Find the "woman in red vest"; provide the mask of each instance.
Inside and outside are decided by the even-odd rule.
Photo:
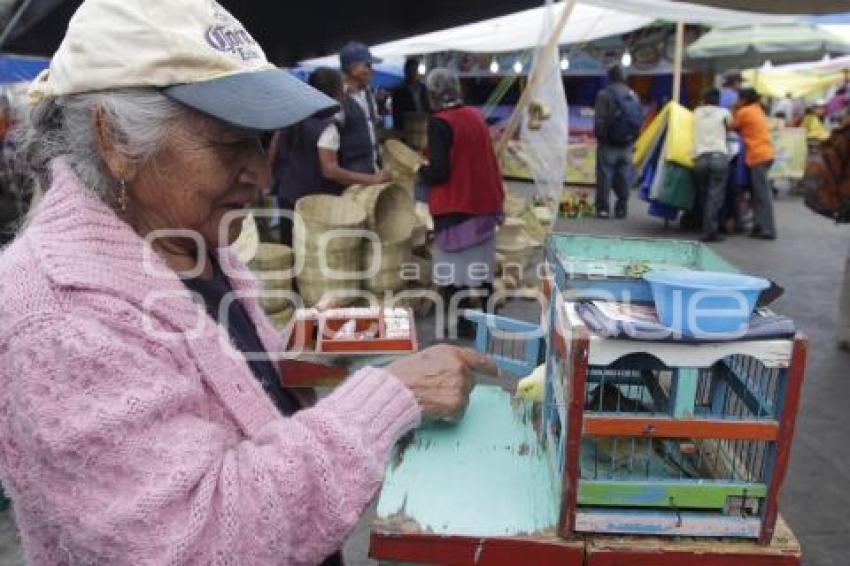
[[[420,170],[421,179],[428,188],[428,203],[435,227],[433,280],[440,289],[448,310],[449,329],[456,320],[456,310],[484,303],[492,293],[495,270],[495,232],[503,217],[503,182],[487,125],[478,109],[463,105],[458,77],[448,69],[437,68],[429,73],[426,84],[435,113],[428,123],[428,146],[429,164]],[[472,329],[467,320],[457,322],[459,336],[471,337]]]

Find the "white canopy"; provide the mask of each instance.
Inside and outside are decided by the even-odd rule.
[[[780,16],[728,10],[669,0],[579,0],[560,40],[561,45],[590,42],[597,39],[628,33],[659,20],[706,24],[731,24],[798,21],[794,16]],[[543,14],[541,7],[458,27],[380,44],[372,47],[373,54],[389,62],[398,63],[407,56],[449,51],[477,53],[502,53],[529,49],[538,45]],[[303,66],[338,65],[336,55],[302,61]],[[564,7],[564,2],[559,2],[555,6],[557,18]]]

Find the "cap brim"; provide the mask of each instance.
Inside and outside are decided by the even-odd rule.
[[[271,69],[261,71],[247,72],[196,83],[177,85],[162,89],[165,95],[187,106],[237,127],[255,130],[276,130],[290,126],[316,114],[331,114],[337,111],[339,105],[336,101],[298,79],[284,69]]]

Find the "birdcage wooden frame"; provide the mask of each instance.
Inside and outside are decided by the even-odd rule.
[[[573,303],[561,299],[555,286],[549,308],[546,388],[541,433],[548,452],[553,473],[562,486],[560,533],[565,536],[583,532],[752,538],[766,545],[772,537],[778,511],[777,500],[787,469],[804,372],[807,343],[802,335],[790,340],[765,340],[711,344],[687,344],[608,339],[590,333],[576,313]],[[582,468],[591,447],[607,440],[614,447],[609,460],[616,470],[617,439],[649,443],[647,462],[656,449],[652,444],[686,443],[701,455],[715,451],[715,462],[727,460],[732,478],[663,478],[656,475],[588,479]],[[619,390],[641,378],[646,382],[645,389],[665,389],[649,394],[667,401],[650,411],[591,410],[590,392],[603,387],[606,379]],[[745,473],[737,471],[747,445],[760,447],[760,461]],[[655,379],[644,379],[651,371],[669,378],[665,388]]]

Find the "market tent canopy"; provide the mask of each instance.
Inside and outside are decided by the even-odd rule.
[[[795,62],[815,59],[825,54],[836,55],[850,54],[850,41],[832,34],[816,25],[807,23],[763,23],[761,24],[726,26],[713,29],[701,37],[687,48],[687,55],[692,60],[710,60],[720,67],[726,66],[745,67],[757,66],[769,59],[772,63]]]
[[[779,66],[768,69],[752,69],[744,72],[744,76],[747,81],[753,84],[757,91],[764,95],[776,97],[781,97],[788,93],[795,97],[818,98],[824,97],[831,87],[843,83],[850,74],[850,55],[835,59]]]
[[[542,0],[421,0],[414,2],[402,2],[390,0],[361,0],[357,2],[282,2],[278,0],[256,0],[249,2],[233,0],[221,0],[222,4],[241,20],[265,49],[271,60],[281,65],[291,65],[298,61],[337,51],[346,42],[353,39],[372,44],[457,26],[541,6]],[[9,44],[2,47],[5,51],[47,56],[53,55],[62,38],[69,19],[81,0],[38,0],[30,3],[20,23],[14,30]],[[689,14],[704,9],[691,3],[682,3],[663,0],[643,0],[592,2],[597,6],[617,10],[617,15],[627,13],[671,20],[681,17],[690,22]],[[808,12],[809,3],[782,11],[801,13]],[[642,14],[648,5],[655,12]]]
[[[700,4],[724,8],[778,14],[822,14],[843,12],[847,11],[847,3],[839,0],[807,0],[803,3],[799,0],[699,0]]]
[[[668,0],[632,0],[626,3],[613,0],[579,0],[559,41],[561,45],[589,42],[601,38],[627,33],[646,26],[657,20],[681,20],[688,23],[715,24],[750,22],[794,22],[794,17],[757,14],[712,8],[689,3],[672,2]],[[372,49],[377,56],[390,60],[398,60],[406,56],[448,51],[479,53],[501,53],[529,49],[538,45],[544,8],[540,7],[457,27],[376,45]],[[335,64],[335,54],[303,62],[312,65]],[[564,8],[564,2],[555,5],[556,19]]]
[[[464,24],[540,5],[543,0],[463,0],[461,4],[455,0],[419,0],[415,2],[388,0],[369,0],[329,2],[294,2],[275,0],[218,0],[240,20],[263,47],[270,59],[280,65],[291,65],[302,59],[317,56],[337,50],[349,40],[357,40],[369,44]],[[4,51],[51,57],[58,47],[71,16],[82,0],[36,0],[31,2],[7,44],[2,47]],[[16,6],[24,1],[18,0]]]

